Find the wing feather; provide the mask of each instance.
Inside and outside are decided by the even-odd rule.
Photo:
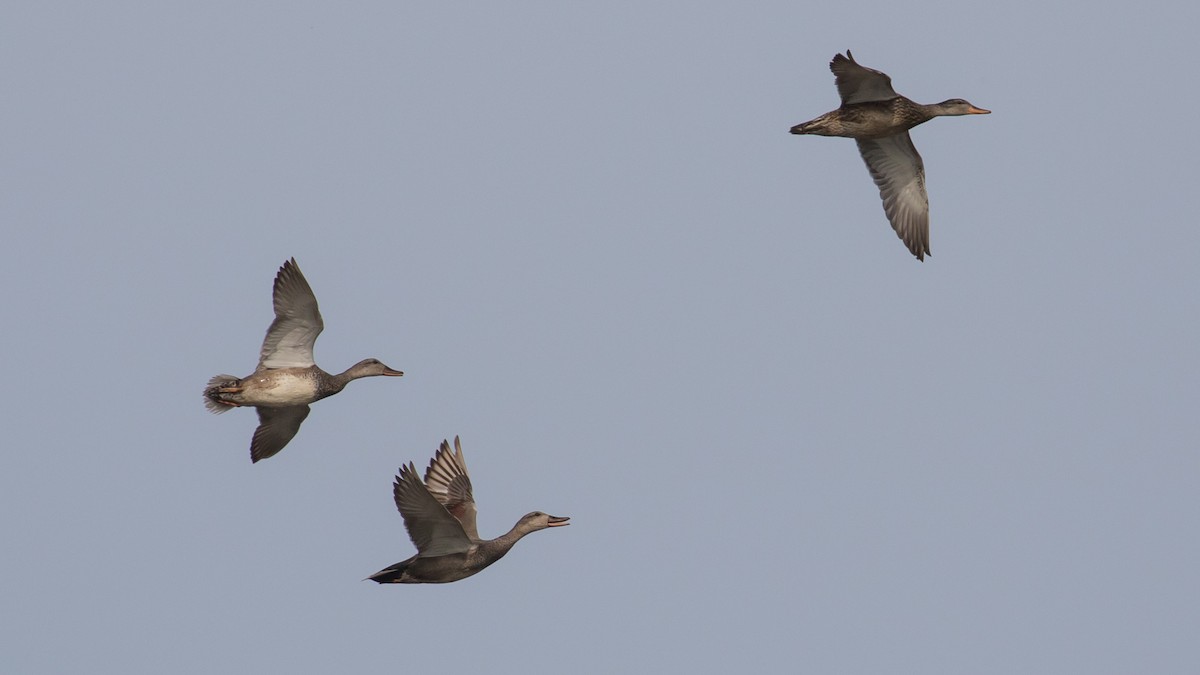
[[[929,211],[923,162],[907,131],[895,135],[877,139],[856,139],[862,156],[880,193],[886,215],[898,236],[919,260],[930,254],[929,239]]]
[[[268,368],[309,367],[314,366],[313,349],[316,340],[323,329],[323,322],[314,293],[293,258],[282,265],[274,281],[273,298],[275,317],[266,334],[260,352],[260,365]]]
[[[395,479],[393,492],[396,505],[402,516],[411,540],[418,550],[421,557],[432,557],[466,552],[474,544],[467,536],[460,522],[445,509],[429,491],[419,477],[414,465],[410,462],[407,466],[402,466]]]

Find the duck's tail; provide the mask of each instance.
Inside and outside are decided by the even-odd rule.
[[[379,571],[367,578],[381,584],[388,583],[401,583],[401,579],[408,566],[410,561],[406,560],[395,564]]]
[[[205,406],[211,412],[216,414],[223,413],[236,405],[223,401],[221,393],[218,390],[223,387],[227,387],[238,383],[241,379],[234,376],[222,374],[212,377],[209,381],[204,390]]]
[[[820,118],[795,125],[790,129],[790,133],[799,135],[804,134],[821,134],[823,130],[820,124]]]

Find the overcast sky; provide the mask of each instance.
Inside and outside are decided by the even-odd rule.
[[[16,673],[775,672],[844,673],[1200,673],[1200,494],[1196,156],[1199,146],[1195,4],[881,2],[792,2],[10,3],[0,10],[0,272],[4,354],[0,670]],[[331,372],[373,356],[407,375],[363,380],[319,404],[283,453],[253,466],[248,457],[253,411],[209,415],[199,393],[214,373],[250,374],[271,315],[271,282],[280,263],[294,255],[317,294],[326,324],[315,358]],[[936,119],[911,133],[926,163],[933,257],[917,263],[892,232],[853,140],[788,135],[788,128],[838,106],[829,59],[846,48],[921,103],[962,96],[993,115]],[[571,526],[532,534],[485,573],[451,585],[379,586],[363,578],[414,553],[391,499],[391,479],[402,462],[425,466],[441,439],[461,435],[485,537],[498,536],[531,509],[572,517]]]

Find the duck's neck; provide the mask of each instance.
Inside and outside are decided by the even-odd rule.
[[[349,382],[362,376],[356,374],[354,366],[341,373],[337,374],[332,374],[326,373],[326,377],[322,381],[321,391],[327,396],[338,393],[344,389]]]
[[[497,560],[504,555],[515,546],[515,544],[529,532],[520,529],[519,523],[508,532],[494,539],[481,543],[479,548],[484,549]]]
[[[935,117],[945,114],[939,104],[916,104],[917,110],[922,122],[927,121]]]
[[[901,95],[892,100],[892,112],[898,118],[910,123],[915,126],[931,119],[937,115],[938,104],[919,104]]]

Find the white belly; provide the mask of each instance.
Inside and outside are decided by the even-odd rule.
[[[270,407],[283,407],[310,403],[316,398],[317,390],[315,381],[306,377],[290,377],[285,379],[256,378],[254,400],[256,405],[262,405]]]

